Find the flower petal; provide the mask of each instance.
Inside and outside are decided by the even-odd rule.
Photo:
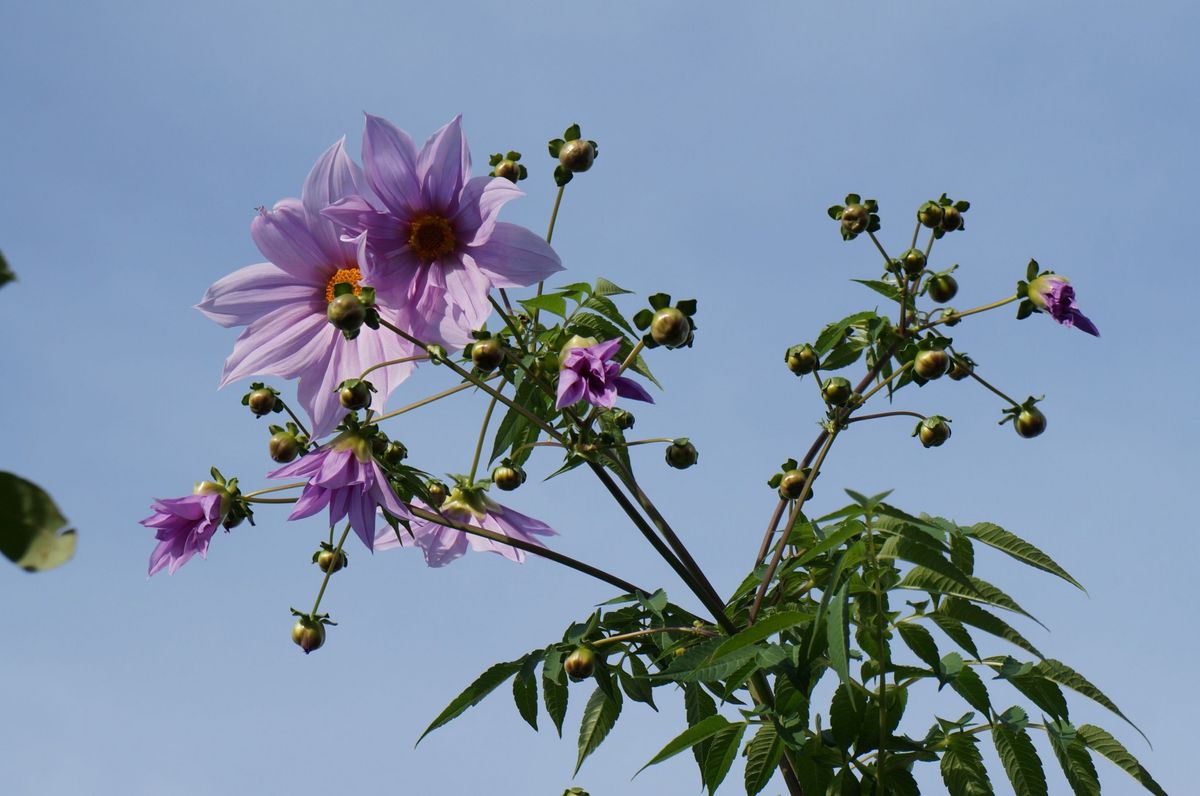
[[[572,405],[582,399],[586,385],[583,379],[573,370],[563,369],[560,373],[555,408],[560,409]]]
[[[340,266],[340,252],[326,252],[310,228],[308,216],[300,199],[289,198],[279,201],[271,211],[261,210],[251,223],[251,236],[262,253],[273,263],[300,280],[310,282],[320,280],[320,274],[328,274]]]
[[[471,247],[480,246],[488,241],[497,225],[496,217],[501,207],[509,201],[525,194],[506,178],[478,177],[470,180],[464,187],[459,200],[459,206],[452,220],[459,243]]]
[[[209,318],[226,327],[247,325],[269,313],[294,304],[303,303],[313,306],[315,312],[320,303],[317,297],[323,288],[323,281],[314,273],[302,280],[270,263],[261,263],[242,268],[222,278],[209,287],[196,308]]]
[[[1078,309],[1072,308],[1071,313],[1070,322],[1064,322],[1066,325],[1073,326],[1091,335],[1099,337],[1100,335],[1099,331],[1095,324],[1082,313]]]
[[[525,287],[546,279],[564,269],[558,256],[545,240],[529,230],[516,225],[500,222],[495,224],[493,230],[485,243],[469,249],[467,253],[491,282],[493,287]]]
[[[362,154],[367,182],[388,209],[398,213],[408,213],[423,207],[416,167],[417,154],[411,138],[404,132],[385,119],[366,114],[362,150]]]
[[[344,198],[361,195],[368,189],[360,169],[344,151],[345,138],[343,137],[321,155],[306,179],[301,194],[301,200],[307,215],[310,230],[326,253],[344,256],[347,252],[345,243],[341,241],[337,225],[322,214],[325,208]]]
[[[252,374],[275,375],[285,378],[292,378],[302,373],[319,356],[323,341],[331,328],[322,314],[315,314],[310,307],[298,304],[286,307],[269,314],[250,324],[236,340],[233,351],[226,361],[220,385],[222,387],[235,380]]]
[[[652,396],[637,382],[624,376],[615,378],[615,384],[617,392],[619,396],[649,403],[654,403]]]
[[[425,206],[441,212],[450,211],[469,176],[471,163],[469,151],[461,130],[461,114],[432,135],[422,148],[417,159],[417,176],[422,188]]]

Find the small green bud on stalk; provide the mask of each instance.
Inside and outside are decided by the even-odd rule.
[[[822,388],[822,396],[827,403],[832,406],[844,406],[849,400],[852,393],[852,387],[849,381],[843,377],[830,377],[825,382]]]
[[[500,365],[504,357],[504,352],[500,340],[493,338],[473,342],[471,349],[471,358],[473,363],[481,372],[488,373]]]
[[[590,141],[582,139],[577,139],[572,141],[568,141],[563,144],[559,152],[559,161],[563,168],[572,173],[584,172],[590,169],[594,162],[596,155],[595,145]]]
[[[299,618],[293,626],[291,634],[293,642],[299,646],[307,654],[319,648],[324,644],[326,634],[324,624],[307,616]]]
[[[698,460],[698,451],[691,442],[685,439],[677,439],[666,448],[665,459],[669,466],[676,469],[686,469],[696,464]]]
[[[946,373],[950,366],[950,357],[945,351],[934,349],[919,352],[914,361],[913,370],[920,377],[927,380],[937,379]]]
[[[805,483],[811,470],[809,467],[802,469],[792,469],[783,473],[782,478],[780,482],[778,491],[781,498],[793,500],[801,497]],[[811,489],[809,496],[811,498]]]
[[[954,357],[952,361],[952,365],[948,373],[949,378],[956,381],[960,381],[968,378],[973,370],[972,365],[960,357]]]
[[[805,375],[814,371],[819,363],[817,354],[811,345],[807,344],[791,346],[785,354],[785,361],[789,370],[797,376]]]
[[[523,484],[526,478],[526,474],[523,469],[510,463],[503,463],[493,470],[492,477],[493,483],[500,489],[504,491],[511,491],[515,490]]]
[[[900,258],[905,273],[909,278],[913,278],[919,275],[925,268],[927,264],[927,259],[924,253],[918,249],[912,248],[903,253]]]
[[[331,573],[339,571],[348,565],[348,557],[345,552],[340,550],[336,551],[327,549],[322,549],[316,556],[316,564],[322,572]]]
[[[942,445],[952,435],[948,420],[940,416],[935,415],[920,421],[912,435],[918,436],[924,448],[936,447]]]
[[[360,298],[352,293],[344,293],[332,299],[327,308],[327,318],[334,327],[344,332],[355,332],[366,322],[367,312],[367,307]]]
[[[353,411],[365,409],[369,407],[371,403],[372,386],[369,382],[358,379],[351,379],[343,382],[339,390],[339,401],[343,408]]]
[[[520,178],[520,166],[516,161],[505,159],[496,165],[493,172],[494,176],[507,179],[516,184]]]
[[[657,311],[654,315],[650,325],[650,334],[655,343],[671,349],[686,345],[691,337],[692,333],[691,324],[686,316],[680,309],[673,307],[667,307]]]
[[[299,454],[303,446],[295,434],[287,431],[279,431],[272,435],[268,443],[268,450],[270,458],[274,461],[280,463],[288,463],[294,460]]]
[[[1017,433],[1022,437],[1027,439],[1036,437],[1043,433],[1047,425],[1047,421],[1043,413],[1033,406],[1022,409],[1013,423]]]
[[[920,223],[925,227],[931,229],[937,228],[941,225],[944,215],[942,206],[933,201],[928,201],[921,205],[917,213],[917,217]]]
[[[870,220],[870,214],[867,208],[861,204],[851,204],[844,209],[841,216],[840,223],[843,229],[847,232],[856,235],[867,230]]]
[[[579,646],[566,659],[563,664],[564,669],[572,681],[579,682],[591,677],[595,672],[596,655],[589,647]]]
[[[945,303],[950,301],[957,295],[958,289],[958,283],[950,274],[939,274],[932,277],[929,281],[927,290],[928,294],[933,301],[940,303]]]
[[[957,230],[962,227],[963,221],[961,212],[955,207],[951,205],[943,207],[943,218],[940,226],[943,231],[948,232]]]
[[[449,491],[446,485],[439,481],[431,481],[426,486],[426,490],[431,500],[434,507],[440,507],[445,501],[449,495]]]
[[[391,467],[397,466],[407,458],[408,454],[406,446],[399,442],[393,441],[388,443],[383,452],[381,458],[385,464]]]
[[[262,388],[251,391],[247,399],[247,404],[255,416],[260,417],[270,413],[276,409],[277,401],[274,391],[268,388]]]
[[[635,416],[630,412],[624,409],[618,408],[613,408],[609,413],[614,426],[623,432],[632,429],[635,424]]]

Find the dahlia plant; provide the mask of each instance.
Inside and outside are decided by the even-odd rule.
[[[720,788],[738,755],[745,756],[744,787],[755,795],[778,773],[789,794],[917,793],[916,766],[936,764],[950,794],[991,794],[993,778],[1006,777],[1017,794],[1047,794],[1060,776],[1077,795],[1100,792],[1093,758],[1108,758],[1153,794],[1164,792],[1132,755],[1104,728],[1072,722],[1064,689],[1097,702],[1128,722],[1116,705],[1080,673],[1043,653],[1003,617],[1029,614],[1013,597],[976,574],[976,550],[990,548],[1078,587],[1073,576],[1033,544],[987,521],[960,522],[850,490],[847,506],[819,513],[810,510],[813,488],[838,437],[853,424],[907,417],[924,448],[940,447],[952,438],[949,418],[887,407],[897,391],[970,380],[1002,400],[1002,421],[1028,439],[1048,426],[1035,397],[1017,400],[985,380],[956,328],[970,317],[1016,303],[1018,319],[1044,312],[1060,324],[1098,336],[1066,279],[1029,262],[1013,294],[968,310],[945,306],[959,291],[953,269],[934,266],[935,243],[961,233],[970,204],[943,195],[918,207],[909,245],[893,257],[877,234],[882,227],[879,205],[852,193],[828,211],[845,241],[866,238],[883,259],[878,272],[858,281],[885,303],[832,322],[783,351],[786,368],[818,389],[825,408],[819,432],[801,457],[763,471],[765,533],[746,542],[754,564],[733,594],[718,593],[685,541],[697,533],[675,528],[635,475],[630,447],[660,445],[668,467],[688,470],[699,458],[688,438],[636,437],[630,401],[650,401],[648,354],[704,343],[697,335],[697,302],[654,292],[643,301],[606,279],[547,284],[563,266],[550,244],[566,185],[594,166],[599,149],[574,125],[548,144],[558,189],[546,238],[497,219],[530,171],[515,151],[491,156],[489,176],[474,176],[459,117],[437,131],[419,151],[406,133],[384,119],[367,115],[359,169],[339,142],[320,157],[296,198],[285,198],[253,219],[250,233],[268,261],[218,279],[197,307],[221,325],[245,327],[226,364],[221,385],[259,374],[299,379],[295,409],[274,386],[253,382],[241,401],[258,417],[287,413],[286,425],[269,425],[268,454],[281,466],[266,475],[290,482],[246,492],[215,469],[191,496],[156,501],[143,524],[157,532],[149,572],[174,571],[266,504],[293,503],[289,521],[328,513],[329,537],[312,556],[323,574],[312,610],[296,611],[292,638],[307,654],[323,646],[330,617],[320,611],[331,577],[348,563],[344,545],[352,530],[371,551],[419,548],[429,566],[446,566],[471,548],[521,562],[533,554],[612,585],[617,594],[538,648],[486,668],[424,731],[439,729],[508,681],[520,716],[536,730],[542,707],[561,736],[570,694],[590,684],[578,736],[577,770],[613,729],[628,699],[654,707],[663,689],[683,694],[679,730],[646,765],[690,752],[709,794]],[[523,467],[534,454],[555,460],[553,477],[578,468],[596,479],[675,577],[704,609],[698,615],[672,602],[664,592],[548,548],[555,530],[494,498],[526,488]],[[464,390],[481,399],[482,425],[468,472],[441,481],[410,463],[404,443],[389,436],[387,421]],[[947,695],[949,718],[906,716],[910,692],[932,685]],[[459,385],[418,400],[418,372],[426,367],[453,370]],[[1061,773],[1049,778],[1030,738],[1044,732]],[[995,746],[1004,773],[988,772],[979,747],[985,741]],[[387,413],[383,404],[401,387],[415,399]],[[1005,643],[998,654],[985,649],[990,636]],[[838,375],[861,363],[861,376]]]

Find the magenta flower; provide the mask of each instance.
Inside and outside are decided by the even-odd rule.
[[[149,576],[166,567],[172,575],[196,553],[205,559],[210,540],[223,520],[222,493],[208,493],[190,495],[179,498],[157,500],[150,506],[155,513],[140,522],[144,527],[157,529],[156,538],[160,542],[152,552],[149,561]]]
[[[495,220],[503,204],[524,194],[507,178],[469,177],[471,159],[457,117],[433,135],[418,152],[409,136],[383,118],[366,115],[362,152],[366,180],[374,195],[359,194],[334,203],[324,214],[356,235],[365,232],[373,260],[362,275],[391,305],[404,309],[402,327],[420,339],[461,349],[492,312],[487,293],[493,288],[529,286],[562,269],[559,258],[542,238],[522,227]]]
[[[524,563],[526,556],[525,552],[510,545],[462,532],[428,520],[414,518],[411,523],[411,534],[402,527],[397,532],[391,528],[383,528],[374,541],[377,550],[417,546],[422,550],[427,564],[432,567],[441,567],[462,556],[469,546],[477,552],[493,552],[517,563]],[[439,509],[432,509],[419,500],[413,502],[414,507],[434,512],[440,511],[446,518],[460,523],[474,525],[522,541],[543,546],[537,537],[557,535],[555,531],[544,523],[493,501],[480,489],[466,490],[456,487]]]
[[[614,361],[621,343],[619,338],[590,346],[571,348],[563,358],[559,378],[556,405],[559,409],[583,400],[597,407],[612,408],[618,396],[651,403],[653,399],[643,387],[633,380],[620,375],[620,364]]]
[[[347,517],[354,531],[369,549],[373,549],[376,525],[376,508],[381,507],[396,517],[408,520],[410,516],[407,508],[394,494],[383,471],[370,454],[370,442],[354,436],[343,435],[326,446],[267,474],[271,478],[307,478],[308,482],[288,519],[295,520],[311,516],[328,506],[330,527]]]
[[[245,326],[226,362],[219,386],[253,374],[267,374],[299,379],[298,399],[312,419],[314,437],[331,432],[345,412],[338,402],[336,388],[343,380],[359,377],[368,366],[414,354],[412,345],[390,333],[375,333],[365,328],[355,340],[348,340],[328,322],[326,311],[336,283],[350,283],[357,290],[367,270],[365,240],[343,241],[336,226],[320,212],[332,202],[367,190],[359,170],[345,153],[341,141],[322,154],[305,181],[300,199],[283,199],[270,211],[261,211],[251,225],[252,238],[270,262],[245,267],[214,283],[196,308],[223,326]],[[375,370],[370,377],[383,402],[413,370],[412,362]],[[380,301],[379,315],[393,324],[400,321],[399,312]]]
[[[1064,326],[1077,328],[1089,334],[1096,336],[1101,335],[1094,323],[1079,311],[1076,304],[1074,291],[1066,278],[1055,274],[1045,274],[1033,280],[1028,286],[1028,297],[1037,308],[1050,314],[1052,318]]]

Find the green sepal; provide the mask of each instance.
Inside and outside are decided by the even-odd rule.
[[[557,138],[548,142],[548,150],[551,157],[557,159],[565,142],[562,138]]]
[[[581,129],[579,123],[574,123],[565,130],[563,137],[567,142],[577,140],[581,137]]]
[[[561,165],[560,165],[555,168],[554,175],[555,184],[561,188],[568,184],[573,178],[573,173]]]
[[[655,312],[669,307],[671,303],[671,298],[669,294],[661,293],[656,293],[648,297],[648,302]]]

